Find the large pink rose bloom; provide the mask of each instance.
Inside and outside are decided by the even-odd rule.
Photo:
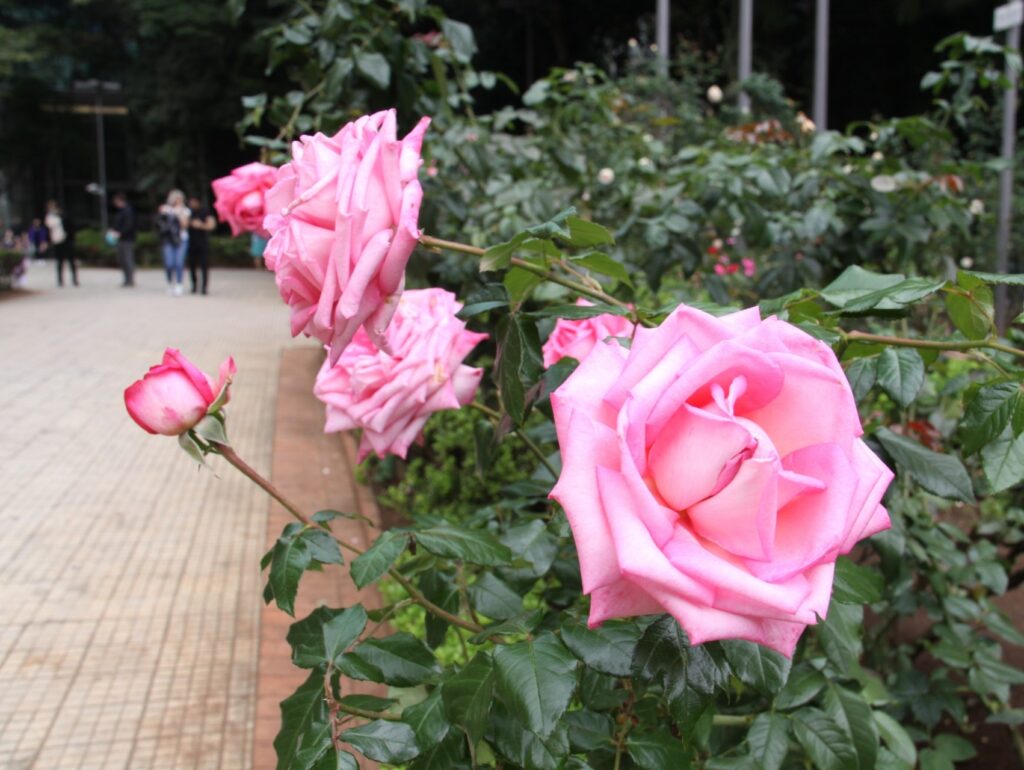
[[[177,350],[169,348],[165,350],[161,365],[152,366],[145,375],[126,389],[124,393],[125,405],[130,416],[146,431],[153,434],[180,435],[196,425],[205,415],[224,390],[224,396],[220,403],[226,403],[228,395],[225,390],[236,370],[234,359],[230,357],[221,364],[216,383]]]
[[[461,364],[468,353],[488,335],[466,330],[465,323],[454,316],[462,307],[451,293],[437,288],[406,291],[398,302],[394,317],[386,332],[390,353],[377,349],[365,331],[359,330],[333,367],[327,359],[317,377],[314,392],[327,406],[326,432],[362,429],[359,460],[372,451],[382,458],[387,452],[405,458],[408,447],[419,435],[429,416],[436,411],[459,408],[473,400],[483,370]]]
[[[292,335],[302,332],[327,344],[335,362],[361,325],[379,348],[386,348],[385,332],[403,288],[405,267],[419,237],[417,218],[423,194],[416,175],[421,162],[420,149],[430,118],[423,118],[403,140],[397,139],[395,110],[385,110],[345,125],[335,136],[304,136],[293,144],[293,160],[281,168],[276,185],[268,192],[266,227],[272,236],[263,254],[268,268],[274,271],[281,295],[291,307]]]
[[[596,344],[606,341],[610,337],[631,337],[634,324],[627,318],[612,314],[602,315],[584,319],[559,319],[543,347],[543,363],[545,367],[550,367],[566,356],[582,361]],[[592,303],[580,298],[576,304],[580,306],[590,306]]]
[[[231,225],[232,235],[236,236],[243,232],[253,232],[264,235],[263,222],[265,215],[265,193],[276,183],[277,169],[271,166],[254,162],[235,169],[227,176],[214,180],[211,185],[215,195],[214,207],[221,221]]]
[[[591,596],[590,625],[612,618],[669,611],[695,643],[728,638],[748,639],[790,656],[804,628],[827,614],[837,556],[848,552],[857,541],[890,526],[880,501],[893,475],[860,439],[862,428],[849,385],[830,347],[774,317],[762,321],[756,308],[717,318],[682,305],[656,329],[637,328],[630,350],[615,344],[598,345],[551,398],[564,468],[552,494],[565,508],[578,549],[584,591]]]

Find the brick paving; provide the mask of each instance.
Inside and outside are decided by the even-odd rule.
[[[176,346],[209,372],[230,352],[239,364],[229,416],[229,433],[240,454],[263,473],[271,469],[276,394],[282,349],[311,344],[288,337],[287,311],[277,297],[271,275],[254,271],[213,271],[210,297],[168,297],[159,272],[142,271],[135,290],[118,289],[119,274],[108,270],[81,270],[82,288],[55,289],[50,265],[34,266],[28,280],[32,295],[0,298],[0,746],[0,770],[248,769],[254,766],[254,746],[274,736],[255,734],[262,583],[257,566],[268,534],[268,504],[261,492],[217,459],[214,471],[199,471],[171,439],[146,435],[126,417],[121,390],[159,358],[165,345]],[[274,717],[261,714],[261,724],[270,732]]]

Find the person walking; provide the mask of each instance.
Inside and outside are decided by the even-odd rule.
[[[28,230],[27,234],[32,250],[32,258],[40,261],[47,250],[48,244],[48,231],[40,218],[34,218],[31,225]]]
[[[168,283],[168,293],[179,297],[183,292],[183,272],[185,255],[188,247],[189,227],[191,212],[185,204],[185,194],[180,190],[174,189],[169,192],[165,203],[158,210],[157,225]]]
[[[188,205],[192,213],[189,225],[188,252],[188,263],[191,281],[191,291],[194,295],[200,287],[197,277],[201,277],[201,293],[205,296],[208,292],[209,252],[209,234],[216,229],[216,220],[211,210],[196,196],[189,196]]]
[[[122,287],[133,287],[134,283],[136,222],[135,212],[124,192],[117,192],[113,198],[113,204],[117,212],[114,218],[111,229],[117,239],[116,246],[118,263],[123,272],[123,280]]]
[[[64,262],[68,262],[70,269],[73,285],[79,286],[73,247],[73,229],[56,200],[51,200],[46,203],[47,211],[44,221],[49,235],[49,241],[53,246],[56,259],[56,274],[58,287],[63,287]]]

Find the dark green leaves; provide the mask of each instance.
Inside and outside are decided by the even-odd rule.
[[[342,559],[338,546],[328,532],[316,527],[303,527],[295,522],[287,526],[269,554],[264,557],[263,567],[269,561],[268,595],[276,601],[278,607],[290,615],[294,615],[294,602],[301,576],[308,569],[320,564],[341,564]]]
[[[997,438],[982,449],[981,454],[985,474],[991,486],[992,493],[1001,492],[1024,481],[1024,434],[1015,437],[1012,428],[1007,426]]]
[[[394,764],[403,763],[417,756],[421,750],[417,745],[414,731],[407,723],[380,719],[348,730],[340,734],[341,740],[347,742],[368,758],[380,762]]]
[[[464,730],[474,744],[480,741],[486,727],[495,684],[495,673],[491,659],[487,654],[480,652],[459,671],[446,677],[443,684],[442,697],[447,718]]]
[[[383,55],[375,52],[361,52],[356,54],[355,62],[357,71],[378,88],[387,88],[391,79],[391,69],[390,65]]]
[[[1022,403],[1021,388],[1019,382],[1001,382],[982,386],[967,404],[960,426],[964,453],[968,455],[973,454],[1000,435]]]
[[[881,598],[884,581],[883,577],[879,570],[860,566],[851,561],[847,556],[837,558],[832,597],[834,601],[853,604],[865,604],[878,602]]]
[[[913,402],[924,383],[925,375],[924,363],[919,353],[914,348],[900,348],[886,347],[879,356],[877,367],[877,382],[900,406],[907,407]]]
[[[639,767],[648,770],[686,770],[690,765],[690,757],[689,752],[685,750],[681,741],[668,733],[662,732],[642,734],[631,734],[628,739],[627,748],[629,755]]]
[[[355,648],[352,654],[381,673],[374,679],[398,687],[408,687],[418,685],[439,675],[440,668],[432,652],[417,638],[405,632],[400,632],[388,637],[380,638],[370,638]]]
[[[408,543],[408,536],[404,533],[389,530],[382,533],[370,548],[352,561],[350,569],[352,578],[357,587],[362,588],[377,580],[389,569],[405,549]]]
[[[446,525],[417,530],[414,534],[417,544],[435,555],[486,566],[497,566],[508,563],[511,559],[511,551],[487,531],[462,528]]]
[[[861,770],[874,770],[878,748],[879,738],[870,706],[857,694],[830,681],[825,694],[824,704],[826,713],[831,717],[835,724],[843,729],[857,756],[857,767]]]
[[[445,715],[441,692],[441,688],[435,688],[427,698],[419,703],[405,709],[402,714],[402,720],[413,728],[418,746],[422,749],[436,745],[449,733],[450,725]]]
[[[281,728],[273,743],[278,759],[278,770],[305,770],[330,750],[332,744],[330,718],[324,695],[324,676],[321,670],[315,669],[301,686],[290,696],[281,703]]]
[[[506,620],[520,613],[523,607],[521,596],[498,578],[489,573],[484,573],[467,591],[471,605],[479,613],[489,618],[497,620]]]
[[[330,662],[335,663],[342,653],[355,641],[365,628],[367,616],[361,604],[341,611],[320,606],[304,619],[292,624],[288,632],[287,639],[292,648],[293,663],[300,668],[312,668]]]
[[[857,770],[859,766],[858,756],[850,738],[846,733],[829,715],[818,709],[807,708],[795,713],[793,724],[795,736],[819,770]]]
[[[535,639],[500,647],[494,653],[498,689],[503,699],[528,729],[543,738],[549,737],[569,703],[576,686],[575,672],[579,662],[553,634],[543,634]]]
[[[536,386],[543,372],[540,342],[535,325],[515,313],[503,317],[499,323],[497,333],[498,349],[495,364],[496,379],[503,406],[516,424],[522,423],[538,394]]]
[[[610,620],[593,629],[588,629],[585,620],[566,615],[561,624],[562,640],[573,653],[587,665],[597,671],[614,676],[629,676],[634,651],[641,634],[641,629],[636,623],[628,621]]]
[[[787,683],[792,661],[779,653],[755,643],[739,640],[731,640],[721,644],[734,675],[747,685],[759,691],[772,694],[777,692]]]
[[[751,757],[755,759],[763,770],[779,770],[788,752],[789,744],[789,720],[781,716],[770,713],[762,713],[755,718],[748,732],[747,741]]]
[[[931,451],[912,439],[894,433],[887,429],[883,428],[875,433],[882,445],[900,467],[908,473],[924,489],[940,497],[970,502],[974,501],[973,486],[966,470],[960,460],[952,454],[942,454]]]

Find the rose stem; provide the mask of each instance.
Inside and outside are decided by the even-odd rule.
[[[536,456],[551,475],[553,479],[557,480],[559,475],[542,451],[537,445],[526,433],[522,428],[514,426],[513,430],[516,434]],[[500,421],[501,417],[500,413],[481,403],[474,401],[467,405],[479,411],[494,421]]]

